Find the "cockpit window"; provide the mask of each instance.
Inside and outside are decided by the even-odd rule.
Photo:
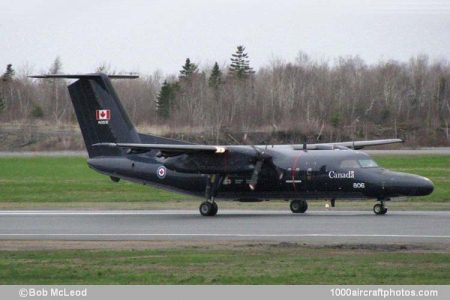
[[[359,164],[360,164],[362,168],[369,168],[378,167],[377,163],[373,160],[369,159],[362,159],[364,160],[359,160]]]
[[[378,167],[377,163],[373,160],[371,159],[367,159],[355,160],[347,159],[349,160],[345,160],[341,161],[340,166],[340,168],[344,169],[348,169],[367,168],[371,168]]]
[[[340,168],[345,169],[353,169],[360,168],[360,166],[356,160],[343,160],[340,164]]]

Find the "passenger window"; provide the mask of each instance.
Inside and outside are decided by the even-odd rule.
[[[345,169],[353,169],[360,168],[360,166],[356,160],[343,160],[340,165],[340,168]]]

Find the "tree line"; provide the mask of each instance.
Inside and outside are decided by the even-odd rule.
[[[137,125],[168,126],[172,136],[195,129],[195,133],[201,132],[201,138],[210,143],[222,143],[239,142],[248,134],[254,143],[290,143],[366,139],[398,137],[403,138],[411,145],[450,145],[450,64],[444,60],[433,62],[425,55],[414,56],[405,62],[391,60],[368,64],[358,57],[340,57],[332,61],[314,60],[301,52],[293,63],[277,59],[254,72],[245,46],[238,46],[230,58],[229,64],[220,66],[217,62],[212,66],[201,69],[199,65],[187,58],[178,74],[163,76],[157,72],[151,75],[145,75],[136,80],[122,80],[113,82],[131,118]],[[31,122],[45,122],[57,125],[76,122],[64,80],[30,80],[26,69],[15,71],[9,64],[0,79],[0,122],[26,121]],[[63,72],[62,62],[58,57],[47,71],[52,75]],[[107,66],[103,65],[96,70],[111,73]]]

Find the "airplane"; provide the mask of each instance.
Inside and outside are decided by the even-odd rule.
[[[110,79],[135,79],[138,75],[108,75],[101,73],[91,74],[59,75],[36,75],[31,78],[64,78],[77,80],[68,86],[69,92],[85,143],[89,158],[87,162],[89,167],[102,174],[109,176],[113,182],[124,180],[206,198],[200,205],[199,211],[202,216],[215,216],[218,211],[217,199],[253,202],[281,199],[290,202],[290,208],[293,213],[306,213],[309,200],[328,199],[333,207],[336,199],[374,199],[378,202],[372,207],[375,215],[384,215],[388,211],[385,202],[395,197],[406,196],[424,196],[432,193],[434,188],[433,183],[427,178],[416,175],[391,171],[380,167],[369,155],[358,150],[368,146],[384,145],[404,142],[400,139],[390,139],[328,143],[284,145],[201,145],[137,132],[113,87]]]

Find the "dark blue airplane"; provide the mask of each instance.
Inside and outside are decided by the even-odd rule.
[[[379,202],[372,208],[376,215],[383,215],[388,211],[384,203],[394,197],[405,196],[424,196],[433,192],[433,183],[427,178],[410,174],[390,171],[380,167],[365,153],[357,151],[363,147],[403,142],[399,139],[292,145],[202,145],[146,134],[138,133],[126,113],[109,79],[132,78],[138,77],[131,75],[107,75],[100,73],[79,75],[48,75],[30,76],[36,78],[60,78],[77,79],[68,88],[89,156],[88,163],[89,167],[108,176],[116,183],[121,179],[187,194],[205,197],[199,209],[202,216],[215,216],[218,210],[216,199],[226,199],[247,202],[252,202],[276,199],[290,200],[290,210],[295,213],[303,213],[308,209],[307,200],[330,199],[333,207],[336,199],[374,199]]]

